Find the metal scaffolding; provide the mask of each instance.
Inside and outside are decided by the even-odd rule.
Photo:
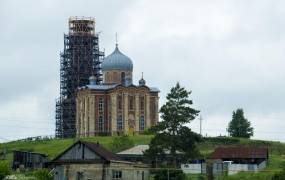
[[[102,81],[101,63],[104,56],[104,52],[99,51],[99,45],[98,41],[99,39],[98,34],[95,33],[95,22],[94,18],[78,17],[70,17],[69,20],[69,33],[64,35],[64,50],[61,54],[60,65],[60,97],[56,101],[56,137],[61,138],[74,137],[76,132],[76,89],[81,86],[87,85],[89,82],[89,77],[94,74],[99,85]]]

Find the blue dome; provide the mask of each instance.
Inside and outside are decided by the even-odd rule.
[[[125,55],[122,53],[120,51],[117,46],[116,47],[113,53],[107,56],[102,63],[102,71],[113,70],[119,70],[132,71],[133,69],[133,64],[130,58]]]

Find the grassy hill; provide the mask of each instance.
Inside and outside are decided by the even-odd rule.
[[[217,147],[224,146],[237,146],[242,145],[246,146],[263,147],[268,147],[270,155],[269,164],[265,171],[257,173],[250,173],[242,172],[236,175],[227,177],[226,179],[269,179],[276,172],[281,170],[282,165],[285,161],[285,144],[280,142],[253,140],[235,138],[219,137],[213,138],[204,138],[204,141],[198,145],[201,152],[205,158]],[[50,160],[52,159],[76,141],[73,139],[54,139],[52,140],[24,141],[16,141],[5,143],[0,144],[0,151],[6,148],[7,157],[7,161],[12,162],[12,151],[15,150],[29,151],[43,153],[48,155]],[[112,147],[112,143],[116,137],[93,137],[89,138],[83,138],[83,140],[93,142],[98,142],[108,149],[114,152],[118,152],[120,149]],[[139,135],[135,136],[129,136],[130,139],[135,145],[140,144],[148,144],[153,136],[151,135]]]

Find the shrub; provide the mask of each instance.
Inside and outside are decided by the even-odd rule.
[[[53,180],[53,176],[48,169],[42,169],[34,171],[34,174],[33,172],[34,177],[38,180]]]
[[[177,170],[169,169],[163,169],[159,170],[155,170],[151,173],[154,174],[154,179],[157,180],[164,180],[168,179],[175,180],[185,180],[187,177],[186,176],[181,169]]]
[[[282,167],[282,171],[273,175],[272,180],[284,180],[285,178],[285,163],[283,162],[280,166]]]
[[[9,164],[6,162],[2,161],[1,163],[0,161],[0,179],[3,179],[12,172],[11,171]]]
[[[130,139],[129,136],[125,135],[121,136],[118,136],[114,138],[113,139],[111,145],[112,151],[114,152],[118,152],[129,148],[134,146],[134,144],[133,140]]]
[[[214,143],[212,144],[221,145],[234,145],[240,143],[240,140],[238,138],[222,137],[204,137],[205,142]]]

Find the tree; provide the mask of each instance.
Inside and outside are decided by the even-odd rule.
[[[170,152],[170,155],[172,162],[173,167],[176,167],[177,163],[177,152],[183,152],[178,155],[184,156],[184,160],[192,158],[198,154],[195,144],[201,140],[201,136],[191,131],[192,130],[185,125],[195,119],[195,118],[199,113],[199,111],[192,108],[191,105],[194,103],[188,98],[192,91],[187,91],[183,86],[182,88],[178,82],[175,87],[171,88],[170,94],[167,94],[167,102],[160,108],[161,117],[163,121],[160,122],[155,126],[150,129],[156,134],[150,143],[150,148],[144,153],[148,158],[157,161],[155,162],[165,159],[166,154],[165,153],[166,151]]]
[[[243,109],[240,108],[235,111],[233,111],[232,118],[232,119],[229,124],[227,130],[229,132],[230,136],[234,137],[251,138],[249,137],[253,136],[253,128],[252,128],[250,123],[244,116],[244,114]]]

